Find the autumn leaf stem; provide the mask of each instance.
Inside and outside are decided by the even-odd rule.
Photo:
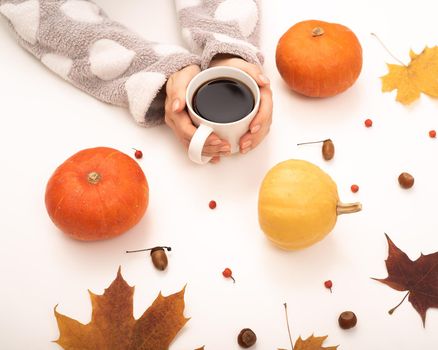
[[[319,140],[321,141],[316,141],[308,142],[298,143],[297,146],[311,144],[322,143],[327,140]]]
[[[126,251],[126,253],[130,253],[141,252],[148,251],[158,248],[166,249],[167,251],[171,251],[171,247],[163,246],[156,246],[158,247],[149,248],[145,249],[133,250]]]
[[[394,55],[392,53],[385,45],[382,41],[375,33],[371,33],[379,42],[382,46],[387,52],[390,56],[391,56],[398,62],[403,66],[406,67],[408,66],[405,64],[399,59]]]
[[[292,350],[294,349],[291,333],[289,324],[288,315],[287,307],[287,303],[284,303],[285,313],[287,327],[288,331],[289,339],[291,344],[291,348]]]
[[[399,304],[387,312],[391,315],[392,315],[395,310],[403,303],[406,298],[410,293],[410,291],[407,292],[407,293]]]

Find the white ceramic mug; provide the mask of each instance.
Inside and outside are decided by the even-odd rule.
[[[257,113],[260,105],[260,91],[256,82],[251,76],[239,69],[226,66],[217,66],[205,70],[196,75],[189,84],[186,93],[186,103],[189,114],[194,124],[198,127],[190,143],[188,153],[190,159],[197,164],[207,164],[211,159],[211,157],[206,157],[201,154],[205,143],[210,134],[214,132],[222,139],[227,140],[231,147],[231,153],[237,153],[239,150],[239,140],[249,129],[250,123]],[[199,88],[207,82],[219,78],[230,78],[242,82],[249,88],[253,95],[254,99],[254,108],[248,115],[237,121],[226,123],[218,123],[207,120],[198,115],[194,110],[192,104],[194,95]]]

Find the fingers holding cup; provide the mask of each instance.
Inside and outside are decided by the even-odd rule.
[[[272,111],[273,109],[272,92],[269,86],[264,87],[260,88],[260,94],[261,98],[259,111],[252,121],[246,134],[242,136],[239,143],[240,147],[240,152],[243,154],[249,153],[248,152],[258,146],[269,132],[272,121]]]

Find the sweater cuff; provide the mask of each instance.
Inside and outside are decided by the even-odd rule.
[[[203,51],[201,62],[201,69],[205,69],[209,67],[212,59],[218,54],[229,54],[240,57],[251,64],[262,65],[264,61],[264,57],[258,48],[248,42],[242,40],[236,39],[220,34],[215,34],[214,37],[207,42]]]
[[[164,104],[166,95],[165,86],[168,79],[172,74],[190,65],[200,65],[200,59],[197,55],[181,53],[183,54],[175,54],[164,57],[160,60],[151,65],[144,71],[139,72],[131,76],[125,83],[125,89],[127,94],[129,109],[134,118],[139,125],[146,127],[151,127],[163,123],[164,119]]]

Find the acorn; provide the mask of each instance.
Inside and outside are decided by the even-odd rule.
[[[126,253],[130,253],[146,251],[150,251],[151,258],[152,262],[156,269],[163,271],[167,268],[168,264],[168,261],[165,249],[168,251],[171,251],[171,247],[163,246],[155,246],[157,247],[144,249],[130,251],[126,251]]]
[[[328,161],[332,159],[333,159],[335,152],[335,147],[333,141],[330,139],[325,139],[325,140],[310,142],[306,142],[297,144],[297,146],[310,144],[323,143],[322,148],[322,155],[324,159],[324,160]]]

